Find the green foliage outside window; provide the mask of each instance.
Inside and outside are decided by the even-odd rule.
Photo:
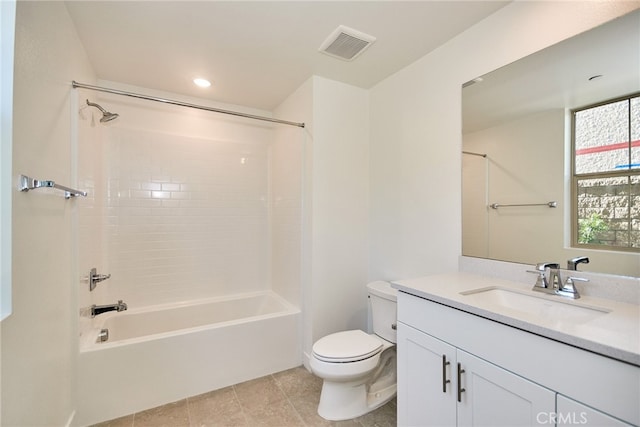
[[[595,244],[600,244],[601,242],[598,238],[598,234],[608,231],[609,226],[606,220],[598,213],[593,213],[587,218],[579,219],[579,243],[584,244],[594,243]]]

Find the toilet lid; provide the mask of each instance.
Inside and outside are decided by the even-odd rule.
[[[383,346],[382,342],[377,338],[366,333],[360,330],[352,330],[335,333],[322,338],[313,345],[313,354],[320,360],[328,362],[341,363],[356,361],[368,358],[380,352]]]

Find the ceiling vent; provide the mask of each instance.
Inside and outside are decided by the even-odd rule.
[[[367,34],[361,32],[341,25],[335,30],[331,34],[323,43],[320,47],[319,51],[336,58],[348,61],[352,61],[365,51],[369,46],[375,42],[376,38]]]

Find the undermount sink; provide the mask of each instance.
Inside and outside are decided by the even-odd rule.
[[[461,292],[459,294],[471,298],[475,304],[480,304],[489,309],[491,305],[526,314],[555,321],[566,321],[576,323],[584,323],[609,313],[609,309],[588,305],[570,300],[566,300],[559,296],[549,296],[542,294],[538,295],[519,290],[496,286],[492,286]]]

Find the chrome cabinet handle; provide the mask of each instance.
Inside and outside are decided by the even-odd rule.
[[[443,394],[447,392],[446,388],[448,383],[451,383],[449,382],[451,381],[446,378],[446,367],[451,364],[446,359],[446,355],[442,354],[442,388]]]
[[[459,362],[457,365],[457,398],[458,402],[462,402],[462,393],[466,391],[465,388],[463,388],[461,383],[462,375],[465,371],[466,370],[462,369],[461,365]]]

